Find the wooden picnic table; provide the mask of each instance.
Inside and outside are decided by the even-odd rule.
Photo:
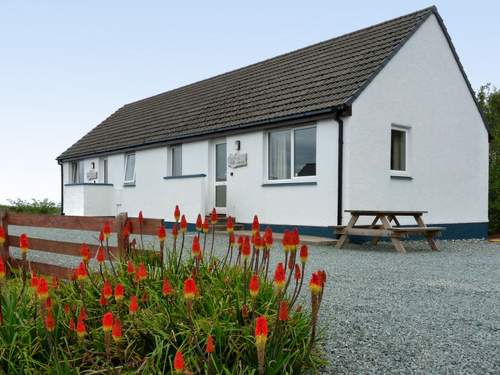
[[[400,239],[413,235],[423,235],[426,239],[431,249],[438,252],[438,248],[434,240],[435,236],[440,235],[445,228],[441,227],[429,227],[425,225],[422,216],[428,211],[406,211],[384,210],[344,210],[352,215],[347,226],[339,226],[335,227],[337,233],[340,237],[336,245],[337,248],[341,248],[345,243],[350,235],[372,237],[372,244],[376,245],[381,237],[386,237],[390,238],[396,250],[402,253],[406,252]],[[398,217],[413,217],[416,222],[417,226],[401,226]],[[358,220],[362,216],[375,217],[370,225],[355,225]]]

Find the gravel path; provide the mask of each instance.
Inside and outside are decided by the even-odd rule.
[[[328,282],[320,314],[320,325],[324,336],[323,347],[329,364],[322,373],[329,374],[500,374],[500,245],[483,241],[438,241],[441,252],[431,252],[425,242],[408,242],[406,255],[400,255],[388,244],[383,243],[374,248],[367,245],[348,244],[342,251],[329,247],[310,246],[309,272],[320,268],[327,270]],[[32,236],[76,242],[96,242],[95,233],[57,230],[44,230],[22,229]],[[49,260],[43,254],[32,251],[30,256],[50,263],[76,265],[79,261],[73,257],[53,255]],[[216,247],[225,249],[225,238],[217,237]],[[310,304],[306,287],[301,300],[306,305]],[[12,229],[14,235],[21,230]],[[151,237],[144,242],[154,241]]]

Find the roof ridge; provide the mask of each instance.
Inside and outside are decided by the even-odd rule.
[[[354,34],[365,32],[371,29],[408,17],[415,15],[415,14],[429,12],[436,13],[438,8],[434,5],[400,16],[387,20],[353,31],[318,42],[287,52],[253,63],[212,76],[184,85],[143,98],[125,104],[123,107],[149,100],[157,97],[196,85],[200,84],[204,82],[214,80],[237,72],[258,65],[292,54],[325,44],[329,43],[335,40],[350,36]]]

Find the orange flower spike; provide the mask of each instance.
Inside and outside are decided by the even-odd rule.
[[[190,300],[194,299],[195,296],[197,292],[197,290],[195,282],[193,278],[189,278],[184,281],[184,295],[185,299]]]
[[[80,309],[78,317],[78,320],[82,320],[83,321],[87,319],[88,317],[87,313],[85,308],[84,307]]]
[[[234,247],[235,241],[235,236],[233,231],[231,234],[230,232],[229,239],[229,243],[231,247]]]
[[[297,227],[295,227],[291,235],[291,243],[292,249],[296,249],[300,243],[300,239],[299,232]]]
[[[308,246],[305,244],[304,243],[301,247],[300,252],[300,259],[302,264],[305,265],[308,259]]]
[[[123,228],[122,235],[125,240],[127,240],[129,238],[130,234],[130,230],[128,225],[125,225],[124,230]]]
[[[252,224],[252,234],[254,234],[260,231],[260,224],[257,215],[254,215],[253,221]]]
[[[143,226],[142,225],[144,220],[143,214],[141,209],[138,214],[138,219],[139,225]]]
[[[244,259],[248,259],[251,253],[250,241],[248,236],[247,236],[243,238],[242,242],[241,251],[243,258]]]
[[[327,279],[326,272],[323,270],[319,270],[321,271],[318,271],[321,281],[322,287],[323,288],[326,283],[326,277]]]
[[[180,222],[179,221],[181,215],[180,210],[178,205],[176,205],[174,211],[174,218],[176,222]]]
[[[0,246],[4,244],[6,239],[5,231],[4,231],[3,227],[0,227]]]
[[[104,236],[104,239],[107,240],[110,236],[111,232],[111,228],[109,222],[105,222],[102,229],[102,232]]]
[[[185,233],[187,230],[187,221],[185,217],[185,215],[182,215],[180,223],[181,232]]]
[[[265,245],[268,249],[269,248],[272,246],[273,242],[273,235],[271,227],[267,226],[264,233],[264,239]]]
[[[301,273],[300,266],[297,264],[295,264],[294,277],[296,281],[299,281],[301,277]]]
[[[274,275],[274,285],[278,292],[279,292],[283,289],[285,282],[285,269],[283,263],[278,263]]]
[[[313,295],[316,295],[320,293],[322,289],[322,279],[319,273],[318,272],[314,272],[311,277],[311,279],[309,285],[310,290]]]
[[[194,236],[193,238],[192,247],[192,253],[193,257],[197,257],[201,255],[201,249],[198,236]]]
[[[211,213],[210,220],[211,224],[214,225],[216,224],[218,220],[217,213],[215,208],[213,208]]]
[[[259,277],[257,274],[253,274],[250,280],[249,285],[249,291],[252,298],[256,298],[259,292],[260,286],[260,282]]]
[[[108,303],[106,298],[105,297],[103,293],[102,292],[99,300],[99,305],[102,307],[107,306]]]
[[[183,373],[184,371],[184,359],[182,353],[183,352],[177,351],[174,358],[174,363],[173,361],[174,368],[177,373]]]
[[[163,243],[165,241],[166,237],[166,231],[164,226],[162,225],[160,225],[158,229],[157,236],[160,243]]]
[[[102,322],[103,330],[106,332],[108,332],[112,330],[114,318],[112,312],[107,312],[103,315]]]
[[[259,250],[264,248],[264,243],[260,235],[260,232],[257,231],[254,235],[253,241],[256,248],[259,249]]]
[[[207,338],[205,350],[205,352],[210,354],[214,352],[215,350],[214,340],[212,336],[210,334]]]
[[[48,286],[47,282],[44,278],[40,278],[38,282],[37,289],[37,295],[40,300],[45,300],[48,298],[49,294]]]
[[[268,332],[268,330],[267,319],[263,316],[261,316],[256,319],[255,324],[255,333],[256,345],[258,349],[264,348],[267,340]]]
[[[74,319],[72,318],[70,318],[69,323],[69,330],[71,331],[75,331],[76,328]]]
[[[0,259],[0,280],[4,278],[5,276],[5,264],[1,256]]]
[[[96,254],[96,258],[97,262],[101,264],[104,263],[106,257],[105,256],[105,252],[103,247],[101,246],[99,246],[99,247]]]
[[[133,263],[129,260],[127,263],[127,272],[129,275],[134,274],[135,271]]]
[[[51,310],[47,310],[45,321],[45,326],[48,332],[52,332],[55,328],[55,321]]]
[[[138,305],[138,300],[136,295],[132,295],[130,298],[129,308],[129,312],[132,316],[134,314],[138,311],[139,306]]]
[[[168,279],[164,279],[162,287],[162,292],[164,296],[167,296],[171,294],[172,292],[172,290],[169,282]]]
[[[77,336],[81,339],[86,335],[87,331],[86,332],[86,327],[84,321],[79,319],[76,326],[76,330]]]
[[[117,283],[115,287],[114,292],[115,301],[117,302],[121,301],[124,297],[125,288],[124,287],[121,283]]]
[[[178,230],[177,225],[173,225],[172,230],[172,235],[174,239],[177,238],[178,234]]]
[[[148,277],[148,273],[144,263],[140,263],[136,270],[136,281],[140,281],[139,282],[144,280]]]
[[[80,248],[80,254],[84,262],[88,262],[90,257],[90,249],[86,243],[83,243]]]
[[[289,314],[288,303],[284,300],[283,299],[280,303],[278,317],[280,321],[287,321],[289,318]]]
[[[29,248],[29,241],[27,235],[23,233],[23,234],[20,235],[19,240],[19,247],[22,253],[25,255]]]
[[[228,234],[232,234],[234,231],[234,221],[232,217],[228,215],[226,225],[226,229]]]
[[[203,231],[206,235],[209,231],[209,222],[207,217],[205,217],[203,224]]]
[[[201,214],[198,214],[196,222],[196,231],[201,232],[203,229],[203,224]]]
[[[121,323],[119,319],[115,319],[112,328],[112,336],[115,342],[117,342],[121,340],[122,336],[123,336],[122,331]]]
[[[45,306],[47,310],[51,310],[53,305],[52,300],[50,297],[48,297],[45,302]]]
[[[113,294],[113,289],[111,284],[109,281],[105,281],[103,285],[102,294],[107,300],[111,298]]]
[[[80,262],[79,266],[76,271],[76,277],[78,278],[76,279],[81,281],[87,279],[88,275],[88,273],[86,265],[84,262]]]
[[[34,291],[36,291],[38,287],[39,279],[36,275],[32,275],[31,277],[31,281],[30,286]]]

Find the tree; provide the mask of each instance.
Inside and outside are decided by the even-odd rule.
[[[477,98],[486,120],[491,130],[492,139],[490,144],[489,177],[489,213],[490,233],[500,232],[500,91],[489,83],[481,86],[477,94]]]

